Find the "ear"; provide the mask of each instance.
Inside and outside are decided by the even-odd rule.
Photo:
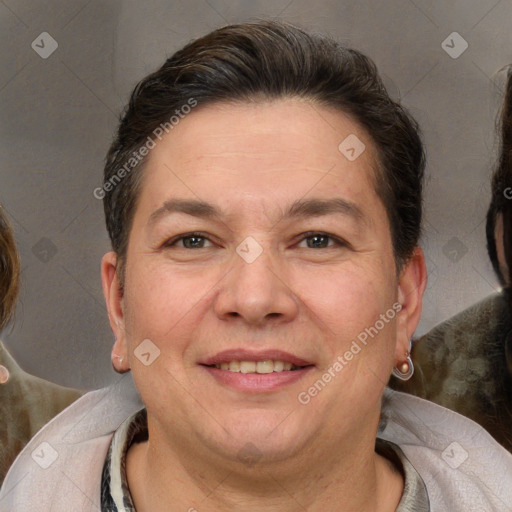
[[[409,341],[412,337],[420,319],[422,308],[422,301],[427,281],[427,274],[424,253],[418,246],[410,258],[403,267],[400,276],[398,286],[398,300],[402,307],[397,317],[397,342],[395,350],[395,366],[403,363],[405,359],[405,355],[409,349]]]
[[[115,342],[112,351],[112,363],[115,370],[121,373],[130,370],[129,366],[124,314],[123,299],[123,294],[118,277],[117,270],[117,254],[114,252],[108,252],[103,256],[101,264],[101,274],[102,286],[108,312],[109,320],[112,330],[115,336]]]

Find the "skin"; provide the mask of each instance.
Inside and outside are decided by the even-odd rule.
[[[148,413],[149,441],[131,446],[126,464],[129,486],[138,511],[188,510],[327,511],[395,511],[403,490],[403,478],[389,462],[374,451],[382,394],[393,367],[404,361],[409,341],[419,320],[426,279],[423,253],[418,248],[397,277],[387,214],[374,189],[375,148],[369,136],[356,122],[339,112],[295,98],[262,103],[216,104],[197,108],[180,122],[150,153],[129,239],[124,290],[120,292],[115,253],[107,253],[102,260],[102,283],[115,338],[114,355],[124,358],[118,370],[131,370]],[[246,393],[220,384],[198,361],[230,348],[281,349],[313,363],[315,367],[302,379],[270,393]],[[307,406],[298,403],[297,394],[310,388],[360,334],[398,301],[402,304],[402,310]],[[282,215],[295,200],[340,198],[358,207],[361,218],[345,212],[289,218]],[[223,212],[219,219],[203,218],[182,213],[166,213],[151,223],[151,215],[171,199],[204,200]],[[339,152],[338,145],[351,133],[365,143],[367,149],[352,163]],[[236,247],[249,235],[264,249],[261,255],[250,265],[236,253]],[[149,339],[162,351],[150,366],[143,365],[133,353],[143,339]],[[254,466],[239,460],[239,453],[249,442],[259,456]],[[194,240],[200,247],[188,248],[176,236],[198,231],[207,239]],[[321,238],[321,247],[313,247],[309,231],[328,233],[334,238]]]

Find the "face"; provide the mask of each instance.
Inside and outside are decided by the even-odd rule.
[[[347,115],[303,101],[290,99],[264,103],[235,105],[219,104],[198,108],[182,120],[149,154],[129,241],[123,297],[115,273],[115,255],[109,252],[102,261],[103,283],[111,320],[117,339],[114,349],[131,371],[148,412],[150,436],[177,448],[184,446],[234,460],[249,442],[263,456],[282,460],[305,453],[304,448],[321,450],[363,439],[374,440],[380,409],[380,398],[393,366],[404,360],[409,339],[418,321],[424,277],[423,257],[419,250],[397,277],[388,218],[374,187],[376,151],[367,133]],[[349,160],[338,147],[349,135],[356,136],[367,148],[355,159]]]

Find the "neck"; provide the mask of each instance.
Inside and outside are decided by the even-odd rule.
[[[262,458],[250,466],[239,461],[227,461],[209,453],[199,453],[197,446],[186,446],[186,442],[169,445],[162,442],[152,443],[151,430],[148,442],[133,445],[129,450],[127,460],[127,475],[131,494],[138,512],[156,512],[173,509],[191,511],[208,510],[212,512],[254,510],[260,512],[294,512],[299,509],[315,512],[376,512],[395,512],[403,491],[403,478],[391,462],[374,452],[372,439],[361,439],[359,443],[349,443],[336,449],[330,444],[323,450],[315,446],[302,452],[300,456],[277,462]],[[197,453],[193,458],[190,453]]]

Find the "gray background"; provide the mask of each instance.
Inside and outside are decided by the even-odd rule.
[[[224,24],[262,17],[279,18],[319,32],[328,33],[374,58],[392,95],[400,98],[422,125],[428,156],[425,232],[421,243],[426,253],[430,276],[420,333],[498,289],[485,249],[485,214],[490,195],[489,179],[497,148],[495,122],[504,83],[503,67],[512,62],[512,0],[497,1],[343,0],[324,1],[290,0],[233,1],[229,0],[149,1],[52,0],[45,3],[25,0],[0,0],[0,101],[1,129],[0,201],[12,219],[21,256],[23,285],[15,325],[2,333],[2,339],[26,371],[70,387],[97,388],[116,379],[109,360],[113,337],[109,327],[100,284],[100,257],[109,249],[101,202],[94,198],[93,189],[101,184],[102,164],[120,113],[134,84],[188,41]],[[30,45],[45,31],[59,43],[54,53],[44,60]],[[468,44],[468,49],[455,59],[442,48],[443,41],[459,51],[462,41],[446,37],[457,31]]]

